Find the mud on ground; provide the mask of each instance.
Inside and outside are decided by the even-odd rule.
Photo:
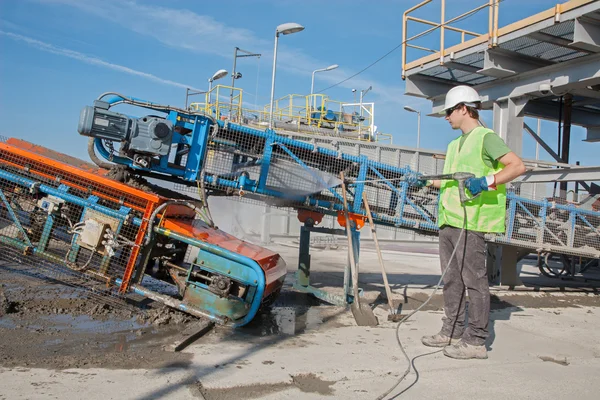
[[[95,297],[78,288],[66,286],[39,275],[32,269],[22,266],[1,265],[0,270],[0,367],[34,367],[54,369],[81,368],[150,368],[188,366],[191,354],[174,353],[162,349],[170,344],[176,333],[184,329],[195,318],[155,303],[127,304],[124,300]]]

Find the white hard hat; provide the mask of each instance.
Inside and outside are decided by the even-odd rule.
[[[446,110],[450,109],[458,104],[462,103],[468,106],[475,107],[481,102],[480,97],[476,90],[469,86],[465,85],[461,85],[451,88],[446,95],[445,100],[444,108],[440,112],[440,114],[444,114]]]

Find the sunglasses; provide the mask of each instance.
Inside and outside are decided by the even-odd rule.
[[[448,109],[445,111],[446,117],[449,117],[455,110],[460,108],[462,105],[463,104],[458,104],[453,107]]]

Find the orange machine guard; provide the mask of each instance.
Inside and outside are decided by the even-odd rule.
[[[366,218],[368,217],[365,216],[360,214],[348,213],[349,217],[349,218],[354,224],[354,225],[358,231],[359,230],[364,226]],[[339,211],[337,215],[337,220],[340,226],[342,227],[346,227],[346,223],[343,211]]]
[[[298,219],[301,223],[305,223],[310,220],[312,220],[314,224],[315,225],[319,225],[322,221],[323,215],[324,214],[309,210],[299,209],[298,212],[298,216],[297,214]]]

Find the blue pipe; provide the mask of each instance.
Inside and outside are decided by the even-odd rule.
[[[40,184],[30,179],[13,174],[4,170],[0,169],[0,178],[5,179],[11,182],[33,189],[37,187],[41,192],[52,195],[83,207],[87,207],[117,219],[123,218],[123,215],[117,211],[97,204],[88,200],[85,200],[81,198],[44,184]]]
[[[192,315],[202,318],[207,318],[211,320],[223,324],[227,323],[225,319],[205,312],[169,296],[158,293],[136,284],[131,284],[128,289],[135,293],[151,299],[162,303],[173,308],[175,308]],[[120,286],[124,280],[117,278],[115,280],[115,284]]]

